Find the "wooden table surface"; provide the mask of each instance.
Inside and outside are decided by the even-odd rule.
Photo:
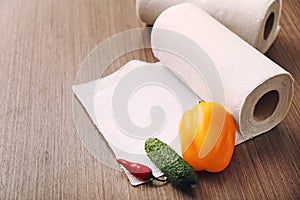
[[[132,187],[123,173],[105,166],[89,153],[80,140],[73,122],[72,103],[73,94],[71,88],[75,80],[77,70],[85,57],[99,43],[114,34],[130,29],[145,26],[135,16],[135,0],[0,0],[0,147],[0,199],[296,199],[300,199],[300,91],[299,83],[300,70],[300,0],[283,0],[283,9],[281,23],[282,28],[276,41],[266,55],[290,72],[295,77],[295,93],[291,108],[285,120],[269,132],[237,147],[230,165],[224,172],[216,174],[198,173],[200,180],[193,192],[183,193],[175,189],[169,184],[163,187],[152,187],[148,185]],[[151,53],[147,50],[143,53],[139,53],[135,59],[154,61]],[[133,59],[131,55],[125,55],[125,60]]]

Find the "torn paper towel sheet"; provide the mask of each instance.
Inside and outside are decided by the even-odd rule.
[[[279,23],[281,12],[282,0],[250,0],[246,1],[236,0],[229,0],[225,1],[221,0],[136,0],[136,6],[137,14],[142,21],[148,24],[153,24],[159,15],[161,13],[166,9],[174,5],[177,5],[181,3],[192,3],[205,11],[250,44],[261,52],[265,53],[276,39],[279,29]],[[187,13],[183,13],[183,15],[176,17],[184,18]],[[195,28],[201,24],[194,23]]]
[[[180,143],[177,129],[180,117],[184,111],[191,108],[199,101],[199,97],[165,67],[159,63],[154,64],[133,60],[114,73],[104,78],[90,82],[73,86],[73,91],[84,107],[95,125],[108,143],[117,158],[121,158],[133,162],[144,164],[152,169],[154,176],[158,177],[162,174],[153,164],[146,155],[144,149],[144,141],[150,137],[156,137],[167,143],[175,149],[175,151],[181,155]],[[144,183],[134,177],[123,168],[132,185],[138,185]]]
[[[151,44],[154,55],[166,66],[182,76],[188,83],[193,91],[202,98],[208,101],[212,100],[210,91],[207,90],[204,83],[212,79],[211,86],[214,86],[216,78],[219,76],[222,81],[225,97],[225,107],[233,116],[238,125],[242,137],[246,140],[267,131],[271,129],[284,119],[291,104],[293,93],[293,79],[290,74],[265,56],[256,50],[209,15],[198,7],[192,4],[181,4],[169,8],[162,13],[157,19],[153,27],[151,38]],[[197,70],[204,71],[210,66],[204,59],[208,56],[214,64],[217,74],[204,77],[200,76]]]

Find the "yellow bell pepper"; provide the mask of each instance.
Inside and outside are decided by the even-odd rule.
[[[186,111],[181,118],[179,125],[179,132],[183,159],[191,165],[197,171],[203,170],[211,172],[219,172],[225,169],[231,161],[234,149],[236,128],[233,117],[219,104],[215,102],[207,102],[201,101],[190,110]]]

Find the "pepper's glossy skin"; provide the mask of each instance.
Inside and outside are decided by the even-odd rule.
[[[200,102],[196,106],[184,113],[179,124],[179,131],[183,155],[183,159],[191,165],[195,170],[199,171],[203,170],[211,172],[219,172],[225,169],[231,161],[234,149],[236,128],[233,117],[220,105],[215,102]]]
[[[150,180],[153,176],[152,174],[152,170],[148,167],[144,165],[137,163],[130,162],[126,160],[122,159],[117,159],[117,162],[125,167],[128,171],[130,173],[138,179],[142,181],[146,181]]]

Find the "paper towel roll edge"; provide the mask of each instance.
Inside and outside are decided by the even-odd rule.
[[[249,139],[261,134],[270,130],[279,124],[286,116],[288,112],[291,105],[294,92],[294,80],[292,76],[287,72],[272,77],[264,82],[253,90],[250,94],[245,97],[242,107],[240,111],[239,122],[239,126],[240,132],[244,138]],[[255,110],[265,106],[265,110]],[[248,122],[245,124],[241,122]],[[279,85],[276,83],[280,83]]]
[[[280,25],[279,24],[281,16],[282,4],[282,0],[277,0],[279,1],[274,1],[269,7],[266,13],[262,22],[262,27],[258,35],[257,40],[254,45],[255,47],[256,45],[257,49],[263,53],[266,53],[272,45],[276,39],[280,29]]]
[[[164,4],[161,7],[154,9],[149,8],[151,1],[147,0],[136,0],[136,13],[139,19],[143,22],[149,25],[153,25],[155,22],[158,16],[166,9],[174,5],[178,4],[179,3],[173,2],[167,2],[171,4]],[[150,12],[153,14],[148,14]],[[165,1],[164,3],[166,3]]]
[[[139,19],[143,22],[148,24],[152,23],[153,24],[156,18],[154,20],[154,17],[147,17],[146,12],[148,4],[148,0],[136,0],[136,14]]]

